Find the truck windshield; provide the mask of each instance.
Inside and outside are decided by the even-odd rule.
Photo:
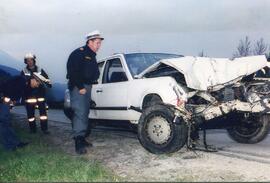
[[[147,68],[157,62],[163,59],[165,59],[183,57],[182,55],[171,54],[163,53],[134,53],[130,54],[126,54],[124,55],[126,60],[127,65],[133,77],[139,74]]]

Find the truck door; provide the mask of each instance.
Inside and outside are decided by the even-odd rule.
[[[123,68],[123,65],[120,58],[114,58],[106,61],[102,76],[102,81],[97,85],[93,88],[92,92],[95,92],[96,98],[96,104],[97,104],[95,108],[98,112],[98,118],[101,119],[124,120],[127,118],[128,109],[128,96],[127,98],[128,92],[128,79],[126,74]]]

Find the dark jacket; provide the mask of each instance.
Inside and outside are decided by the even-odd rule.
[[[91,50],[86,44],[84,47],[81,47],[73,51],[70,55],[67,62],[67,78],[69,81],[68,86],[69,84],[69,89],[71,89],[76,86],[77,88],[82,89],[84,88],[84,84],[92,84],[96,82],[99,77],[99,71],[96,59],[96,53]]]
[[[25,88],[27,84],[27,82],[24,77],[20,76],[14,76],[3,82],[0,86],[0,98],[3,97],[8,97],[12,99],[10,100],[17,101],[23,96],[23,95]]]
[[[34,79],[33,72],[37,72],[41,74],[41,75],[47,79],[49,79],[49,78],[46,72],[42,69],[41,69],[37,66],[36,66],[32,69],[26,67],[21,71],[21,75],[25,77],[25,78],[28,82],[28,83],[25,90],[25,98],[36,97],[45,97],[45,88],[43,84],[39,85],[39,87],[37,88],[31,88],[30,84],[30,80],[33,79]]]

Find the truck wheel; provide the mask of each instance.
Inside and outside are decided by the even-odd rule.
[[[234,140],[239,143],[250,144],[254,144],[260,142],[266,138],[269,132],[269,130],[270,124],[269,126],[270,115],[264,114],[266,115],[259,116],[251,115],[248,119],[242,118],[242,120],[238,126],[230,127],[232,128],[227,129],[229,136]]]
[[[139,120],[138,127],[138,137],[141,144],[145,149],[154,154],[171,153],[175,152],[182,148],[185,144],[187,140],[187,132],[188,132],[186,123],[181,119],[179,124],[173,123],[174,116],[174,112],[166,106],[162,105],[155,105],[145,109],[141,116]]]

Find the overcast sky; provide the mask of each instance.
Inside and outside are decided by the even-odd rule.
[[[54,81],[65,81],[65,65],[70,52],[80,46],[85,44],[84,36],[89,32],[93,30],[98,29],[104,34],[105,40],[99,53],[99,58],[105,57],[116,52],[159,52],[176,53],[186,55],[197,55],[202,50],[212,57],[231,57],[239,41],[247,35],[253,40],[264,38],[267,43],[270,43],[270,0],[149,0],[45,0],[0,0],[0,49],[22,61],[23,57],[26,52],[34,52],[37,56],[39,64],[48,71]]]

